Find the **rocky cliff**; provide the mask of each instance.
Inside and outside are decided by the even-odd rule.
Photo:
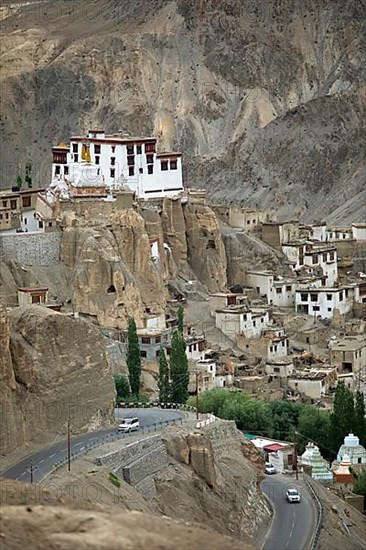
[[[363,0],[268,0],[264,2],[225,0],[221,2],[188,0],[136,0],[133,5],[127,0],[73,1],[72,5],[47,2],[15,3],[5,0],[1,8],[3,47],[1,58],[2,109],[1,136],[5,136],[2,160],[7,181],[22,171],[27,157],[33,158],[35,181],[43,184],[50,179],[51,143],[88,130],[97,123],[111,133],[122,129],[135,135],[156,133],[161,150],[182,150],[189,163],[190,185],[207,187],[215,199],[263,206],[282,218],[297,216],[306,221],[325,218],[337,224],[364,218],[365,190],[365,157],[363,153],[365,100],[364,44],[366,12]]]
[[[243,436],[236,428],[235,423],[218,420],[202,429],[192,432],[182,429],[166,430],[164,436],[167,449],[174,462],[165,470],[155,475],[156,501],[159,510],[165,515],[188,520],[192,517],[198,522],[214,529],[221,533],[230,534],[238,538],[255,537],[258,530],[269,521],[271,512],[259,486],[262,476],[252,462],[252,458],[246,449]],[[257,455],[255,465],[259,464]]]
[[[2,454],[9,452],[30,441],[40,443],[65,434],[67,420],[70,420],[72,429],[75,433],[81,430],[97,429],[113,421],[113,407],[115,392],[113,379],[105,355],[105,348],[98,330],[89,324],[79,319],[74,319],[39,306],[32,306],[27,308],[15,308],[8,314],[2,309],[0,313],[0,339],[1,347],[0,362],[2,386]]]

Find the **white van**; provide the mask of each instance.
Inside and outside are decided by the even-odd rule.
[[[118,428],[118,432],[130,432],[139,430],[140,426],[138,418],[134,417],[136,418],[127,418],[122,421],[119,425]]]

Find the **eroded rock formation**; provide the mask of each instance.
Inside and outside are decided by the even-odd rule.
[[[115,396],[114,382],[106,359],[104,344],[97,328],[79,319],[75,319],[40,306],[31,306],[23,308],[15,308],[8,314],[2,309],[0,313],[0,338],[1,348],[0,361],[2,385],[2,408],[3,412],[2,425],[2,452],[6,453],[15,449],[26,442],[33,441],[41,442],[65,434],[66,422],[70,420],[73,432],[99,428],[113,422],[113,404]]]

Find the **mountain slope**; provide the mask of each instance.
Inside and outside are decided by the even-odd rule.
[[[366,9],[364,0],[279,0],[253,1],[178,0],[174,2],[155,0],[87,2],[76,0],[72,3],[30,2],[23,4],[4,3],[1,13],[4,48],[1,55],[2,103],[1,133],[4,140],[2,160],[3,186],[12,183],[29,156],[34,160],[35,180],[43,185],[50,181],[50,145],[97,124],[110,132],[124,129],[132,134],[157,133],[161,149],[181,149],[190,165],[190,186],[208,188],[213,200],[243,202],[268,208],[281,219],[297,214],[307,221],[323,217],[336,224],[364,219],[366,199],[363,189],[365,178],[365,156],[360,143],[364,140],[365,98],[365,31]]]

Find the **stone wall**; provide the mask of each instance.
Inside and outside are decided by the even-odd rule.
[[[32,265],[47,266],[59,263],[60,252],[61,232],[57,232],[48,233],[28,233],[9,235],[0,235],[0,261],[6,261],[13,260],[24,265]]]
[[[122,479],[134,487],[147,497],[152,497],[155,493],[155,488],[152,476],[161,469],[167,466],[167,453],[166,448],[162,441],[161,434],[157,434],[127,445],[114,452],[101,456],[96,459],[96,464],[107,466],[117,475]]]

